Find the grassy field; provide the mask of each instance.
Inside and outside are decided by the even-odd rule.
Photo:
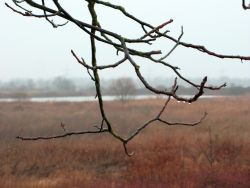
[[[171,101],[163,117],[170,121],[194,122],[200,118],[204,112],[208,112],[208,116],[203,123],[195,127],[167,126],[159,123],[155,123],[145,130],[128,145],[128,150],[136,153],[132,158],[125,155],[121,144],[107,134],[97,135],[86,135],[46,141],[21,141],[14,138],[17,136],[30,136],[62,134],[64,132],[60,126],[61,121],[65,124],[67,131],[86,130],[95,130],[94,125],[99,125],[101,120],[97,104],[93,102],[73,103],[36,103],[26,102],[0,103],[0,188],[48,188],[115,187],[124,187],[131,188],[140,187],[201,188],[208,188],[212,187],[225,188],[250,188],[250,96],[243,97],[229,97],[213,99],[203,99],[191,105]],[[126,136],[145,121],[154,116],[160,109],[164,101],[160,99],[155,100],[130,101],[124,104],[117,102],[106,102],[105,106],[108,116],[114,124],[117,131]]]

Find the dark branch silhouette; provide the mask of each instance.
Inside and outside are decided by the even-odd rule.
[[[242,5],[243,9],[248,10],[246,9],[250,9],[250,2],[247,6],[245,0],[242,0]]]
[[[167,26],[173,22],[172,18],[156,27],[139,19],[128,12],[121,6],[99,0],[85,0],[88,4],[88,10],[92,19],[91,23],[86,23],[75,18],[60,4],[58,0],[52,0],[55,8],[52,8],[46,4],[44,0],[39,3],[31,0],[13,0],[14,6],[5,3],[6,6],[13,11],[23,16],[30,17],[42,18],[51,24],[53,28],[61,27],[70,22],[74,24],[89,36],[91,52],[91,62],[86,62],[83,57],[79,57],[72,49],[71,52],[76,61],[82,65],[87,71],[91,79],[95,82],[96,96],[98,99],[100,113],[102,118],[101,125],[95,126],[98,130],[91,131],[67,132],[62,122],[61,125],[65,133],[64,134],[44,137],[25,137],[19,136],[16,138],[23,140],[41,140],[63,138],[68,136],[88,134],[95,134],[108,133],[122,143],[126,154],[130,156],[134,154],[128,152],[127,144],[134,138],[150,125],[155,122],[159,122],[165,125],[174,126],[178,125],[183,126],[194,126],[200,124],[207,115],[206,111],[197,122],[192,123],[182,122],[170,122],[166,120],[162,116],[168,105],[171,99],[191,103],[197,101],[204,93],[204,89],[213,90],[218,90],[226,86],[225,82],[219,86],[209,86],[206,75],[199,83],[194,83],[179,72],[179,68],[170,64],[165,61],[173,52],[179,46],[193,49],[205,54],[219,58],[242,60],[249,61],[250,56],[230,55],[220,54],[216,52],[209,50],[205,46],[183,42],[181,40],[184,33],[183,28],[181,28],[181,33],[177,39],[168,34]],[[113,69],[126,62],[134,68],[134,72],[145,88],[156,94],[161,94],[167,96],[166,101],[161,109],[155,116],[138,127],[132,134],[125,138],[116,133],[106,112],[101,89],[101,79],[98,73],[105,69]],[[110,8],[120,12],[131,21],[136,22],[141,28],[141,35],[135,38],[128,38],[112,31],[102,28],[95,10],[96,4]],[[151,85],[144,77],[134,56],[142,58],[152,63],[163,65],[166,69],[170,69],[176,74],[176,78],[171,89],[160,90]],[[123,58],[116,62],[105,65],[98,65],[96,54],[96,41],[104,43],[114,48],[119,53],[123,53]],[[150,45],[161,39],[166,39],[174,43],[173,47],[166,54],[162,54],[161,50],[157,49],[153,49],[150,51],[143,51],[127,46],[129,44],[143,44]],[[178,79],[182,80],[190,86],[196,89],[196,93],[190,98],[177,95],[178,87]],[[58,24],[53,21],[53,17],[60,17],[66,21],[62,24]],[[250,7],[245,5],[245,1],[243,0],[242,3],[244,10]],[[36,14],[35,11],[42,11],[44,14]]]

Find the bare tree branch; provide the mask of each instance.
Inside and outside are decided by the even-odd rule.
[[[65,25],[69,22],[67,20],[65,23],[61,24],[55,24],[54,21],[49,19],[47,14],[45,10],[43,10],[45,18],[54,28],[60,27]],[[42,5],[45,6],[45,2],[46,1],[42,0]]]
[[[158,122],[159,121],[163,123],[171,126],[175,125],[190,126],[195,126],[201,123],[202,123],[202,122],[206,117],[208,115],[206,111],[203,116],[196,122],[192,123],[188,123],[174,122],[174,123],[166,121],[160,118],[159,118]]]
[[[93,70],[95,69],[100,70],[111,68],[114,68],[125,62],[128,59],[125,57],[117,62],[113,64],[108,65],[98,66],[92,67],[94,66],[89,66],[84,60],[82,57],[81,60],[79,59],[73,50],[71,50],[72,55],[74,56],[78,63],[84,66],[85,68]]]
[[[153,33],[156,33],[154,32],[158,31],[167,25],[173,22],[173,19],[168,20],[170,21],[165,22],[162,24],[156,27],[150,31],[145,34],[145,35],[140,38],[140,39],[144,39],[145,38]]]
[[[250,56],[231,55],[225,55],[221,54],[208,50],[205,46],[188,43],[182,42],[180,42],[180,46],[181,45],[188,48],[192,48],[199,51],[207,54],[211,56],[216,56],[214,57],[225,59],[223,58],[231,59],[250,60]],[[124,15],[133,20],[139,24],[144,28],[145,33],[149,33],[145,30],[145,27],[147,27],[151,29],[152,29],[156,28],[154,27],[148,23],[145,22],[137,18],[130,14],[121,6],[111,4],[111,3],[98,0],[95,0],[96,3],[104,5],[112,8],[121,11]],[[160,33],[159,31],[155,31],[155,33],[172,41],[175,43],[179,42],[177,41],[179,40],[174,38],[170,36],[169,36],[164,33]],[[244,5],[245,5],[245,0],[242,0]]]
[[[63,13],[59,13],[58,16],[66,19],[76,24],[77,25],[87,33],[91,35],[89,31],[85,29],[85,27],[89,28],[93,28],[100,32],[104,33],[113,37],[114,37],[119,40],[120,36],[120,35],[100,28],[96,26],[91,25],[73,18],[70,14],[63,9],[57,1],[55,1],[54,0],[55,5],[57,2],[57,6],[59,6],[59,10]],[[227,55],[219,54],[215,52],[209,50],[205,47],[201,45],[197,45],[183,42],[178,43],[183,46],[188,48],[192,48],[198,50],[211,56],[213,56],[224,59],[225,58],[229,59],[250,60],[250,56],[231,55]],[[143,26],[146,26],[151,29],[156,29],[153,26],[136,18],[130,14],[126,12],[124,8],[120,6],[114,5],[108,2],[99,1],[97,0],[93,0],[97,3],[114,8],[120,11],[126,16]],[[46,12],[54,13],[59,12],[39,4],[31,0],[25,0],[21,2],[25,2],[31,6],[38,9],[48,11]],[[131,49],[131,54],[134,55],[140,55],[147,56],[157,54],[161,53],[160,52],[159,50],[145,53],[136,51]],[[166,33],[161,33],[157,31],[155,31],[155,33],[172,41],[177,44],[178,40],[170,36],[166,35]],[[120,45],[106,40],[102,40],[102,39],[96,36],[95,37],[96,39],[102,42],[118,47],[120,47]],[[138,43],[144,42],[140,39],[128,39],[124,38],[126,43],[127,42]],[[148,43],[148,39],[147,41],[143,41],[147,43]],[[8,6],[7,2],[5,6]],[[17,2],[16,0],[13,1]],[[90,0],[85,0],[88,1]]]
[[[109,131],[106,129],[102,129],[104,130],[91,131],[87,131],[73,132],[69,132],[64,134],[52,136],[47,136],[41,137],[43,136],[33,137],[24,137],[18,136],[15,138],[20,139],[22,140],[25,141],[31,140],[29,141],[40,140],[49,140],[53,139],[64,138],[69,136],[80,135],[87,134],[91,134],[104,133]]]
[[[171,55],[175,49],[176,49],[179,44],[182,37],[184,33],[183,30],[183,26],[181,29],[181,33],[179,37],[178,38],[177,42],[176,43],[170,51],[164,56],[158,60],[158,62],[162,61]]]
[[[86,34],[89,35],[91,52],[91,63],[86,63],[83,58],[79,58],[73,50],[70,51],[76,61],[84,67],[95,84],[96,95],[102,120],[96,131],[67,132],[63,123],[61,126],[65,133],[52,136],[24,137],[19,136],[16,138],[23,140],[45,140],[61,138],[75,135],[108,133],[114,138],[123,144],[124,150],[128,156],[132,156],[133,153],[128,152],[127,144],[132,140],[150,125],[156,122],[171,126],[194,126],[200,124],[207,115],[206,111],[199,120],[193,123],[181,122],[171,122],[162,118],[163,114],[166,110],[169,103],[172,99],[189,103],[195,102],[204,94],[205,90],[218,90],[226,86],[226,83],[219,86],[209,86],[207,76],[204,76],[200,83],[194,83],[179,72],[179,68],[170,64],[165,61],[175,50],[179,46],[190,48],[215,57],[220,58],[244,60],[250,60],[250,56],[232,55],[224,55],[212,51],[203,46],[184,42],[181,39],[184,33],[182,27],[181,33],[177,39],[168,35],[169,30],[161,31],[168,25],[173,22],[173,18],[155,27],[148,23],[141,20],[129,13],[121,6],[99,0],[86,0],[91,18],[91,23],[84,22],[75,18],[60,4],[58,0],[52,0],[55,9],[48,7],[44,0],[39,3],[32,0],[12,0],[16,8],[13,7],[6,3],[4,4],[14,12],[23,16],[28,17],[44,18],[50,24],[55,28],[62,26],[69,22],[74,24]],[[115,132],[113,125],[105,110],[105,105],[103,101],[101,86],[102,82],[100,77],[99,72],[105,69],[114,69],[126,62],[134,68],[134,72],[144,86],[153,93],[165,95],[167,98],[163,106],[155,116],[142,124],[131,134],[124,138]],[[135,22],[141,29],[143,33],[140,37],[128,38],[112,31],[102,28],[95,9],[96,4],[110,8],[120,12],[131,21]],[[140,66],[133,56],[136,56],[155,64],[161,64],[164,68],[169,69],[177,76],[171,89],[160,90],[151,85],[144,77],[140,69]],[[97,55],[97,48],[96,43],[97,41],[110,46],[118,52],[123,53],[124,57],[115,63],[109,63],[106,65],[98,65]],[[143,51],[131,47],[127,44],[148,45],[152,44],[161,39],[172,41],[175,45],[163,56],[161,50],[157,49],[152,49],[149,51]],[[191,87],[196,88],[196,93],[190,97],[184,97],[177,94],[178,86],[178,78],[185,82]],[[62,24],[55,24],[52,18],[63,18],[66,22]],[[242,5],[245,10],[250,7],[245,5],[245,1],[243,0]],[[35,14],[36,11],[42,11],[44,14]]]

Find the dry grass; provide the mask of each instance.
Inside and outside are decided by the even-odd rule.
[[[172,121],[196,121],[205,111],[209,112],[209,116],[203,124],[196,127],[170,127],[160,124],[153,124],[128,145],[129,150],[136,152],[132,159],[126,156],[120,143],[107,135],[86,135],[58,140],[31,142],[16,141],[15,136],[20,135],[25,136],[47,135],[63,133],[59,122],[65,122],[67,131],[91,129],[100,123],[100,118],[97,104],[92,102],[76,103],[32,103],[28,102],[0,103],[0,187],[7,188],[17,187],[22,188],[52,188],[95,187],[150,187],[191,188],[202,187],[245,188],[250,186],[250,105],[250,96],[243,97],[210,99],[204,99],[192,105],[172,102],[164,116]],[[160,100],[131,101],[125,104],[117,102],[109,102],[105,105],[108,115],[115,124],[116,130],[125,135],[156,113],[164,102]]]

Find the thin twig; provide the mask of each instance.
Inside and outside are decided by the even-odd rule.
[[[162,24],[156,27],[150,31],[145,34],[145,35],[140,38],[141,40],[145,38],[153,33],[156,33],[154,32],[158,31],[167,25],[173,22],[173,19],[168,20],[170,21],[165,22]]]
[[[177,47],[179,45],[180,41],[180,40],[182,37],[184,33],[183,30],[183,25],[181,28],[181,32],[180,36],[179,36],[177,41],[171,50],[164,56],[157,61],[162,61],[170,56]]]
[[[56,28],[64,26],[69,22],[67,20],[65,23],[61,24],[55,24],[54,21],[49,19],[47,14],[45,10],[43,10],[45,18],[54,28]],[[45,2],[46,1],[42,0],[42,5],[45,6]]]
[[[15,138],[20,139],[24,141],[41,140],[49,140],[54,139],[63,138],[76,135],[92,134],[103,133],[108,132],[108,129],[102,129],[104,130],[99,131],[101,130],[93,131],[87,131],[73,132],[69,132],[64,134],[53,136],[46,136],[42,137],[44,136],[32,137],[26,137],[18,136]]]

